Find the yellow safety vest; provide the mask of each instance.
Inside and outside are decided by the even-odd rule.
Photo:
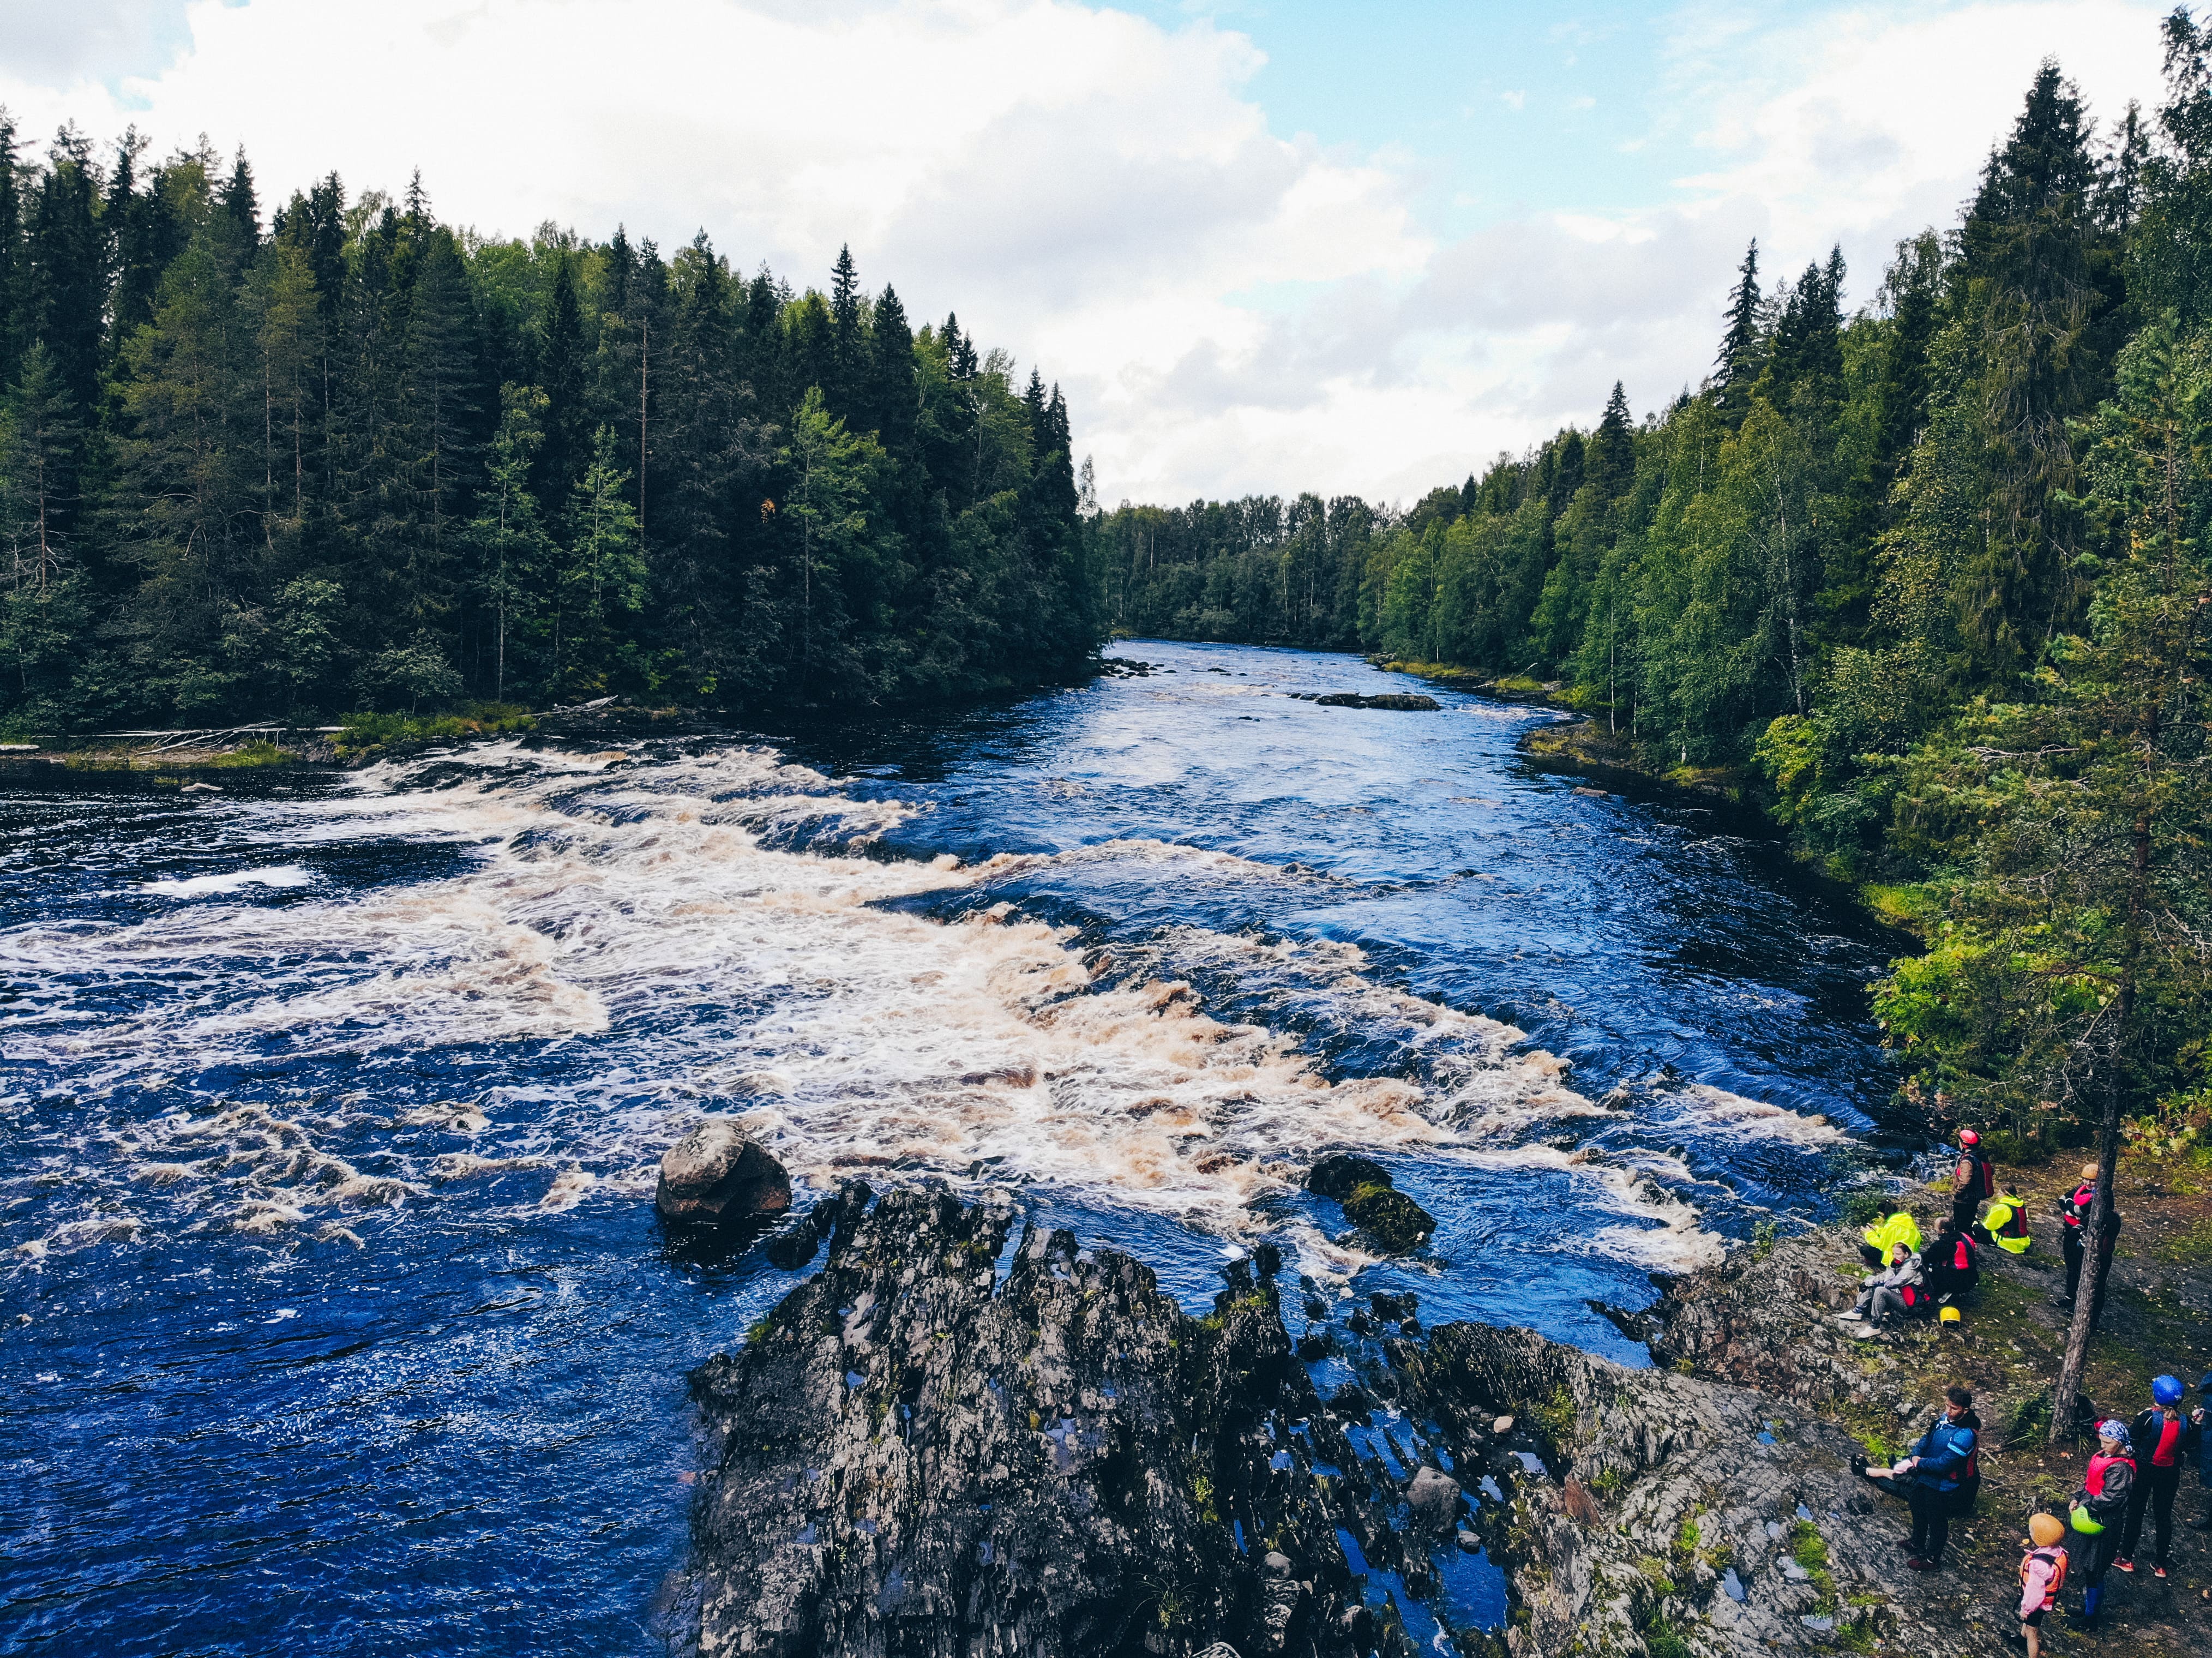
[[[1902,1241],[1912,1253],[1919,1253],[1922,1242],[1922,1234],[1915,1218],[1909,1212],[1900,1211],[1864,1229],[1863,1237],[1867,1245],[1881,1253],[1886,1260],[1893,1246]]]
[[[2024,1254],[2033,1242],[2025,1218],[2025,1208],[2018,1196],[2001,1193],[1992,1199],[1990,1208],[1980,1224],[1996,1246],[2015,1254]]]

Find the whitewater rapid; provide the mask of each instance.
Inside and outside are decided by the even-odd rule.
[[[733,1112],[817,1191],[848,1177],[1030,1184],[1160,1214],[1231,1238],[1285,1230],[1315,1267],[1348,1272],[1366,1259],[1279,1210],[1316,1154],[1330,1147],[1409,1151],[1483,1170],[1560,1171],[1611,1221],[1567,1245],[1655,1267],[1712,1259],[1697,1178],[1658,1147],[1599,1152],[1546,1139],[1557,1125],[1620,1114],[1571,1087],[1566,1066],[1510,1026],[1382,985],[1358,947],[1174,928],[1137,946],[1092,945],[1002,901],[941,915],[941,901],[1054,864],[1133,860],[1163,887],[1188,879],[1322,884],[1333,878],[1155,841],[1114,840],[1056,853],[917,859],[883,855],[881,837],[927,805],[865,797],[763,745],[664,743],[585,753],[505,742],[371,768],[321,799],[205,803],[201,811],[248,818],[258,847],[409,840],[462,849],[458,873],[358,891],[325,891],[299,862],[139,883],[164,908],[134,921],[22,926],[0,936],[0,973],[79,993],[40,996],[0,1019],[9,1054],[68,1069],[81,1104],[105,1104],[74,1150],[89,1211],[12,1245],[19,1263],[154,1229],[307,1235],[373,1247],[380,1228],[422,1205],[635,1203],[650,1192],[657,1155],[704,1111]],[[1391,1031],[1417,1074],[1334,1079],[1292,1035],[1209,1013],[1187,976],[1194,963],[1268,984],[1343,1025]],[[352,1089],[221,1086],[315,1062],[436,1053],[465,1058],[452,1098],[394,1102]],[[1808,1145],[1841,1139],[1823,1120],[1693,1085],[1668,1096],[1668,1112]],[[562,1083],[501,1078],[501,1051],[592,1041],[592,1066]],[[86,1013],[82,987],[135,992],[125,1011]],[[192,1102],[146,1115],[137,1104],[190,1078]],[[389,1140],[369,1169],[356,1150],[380,1125]]]

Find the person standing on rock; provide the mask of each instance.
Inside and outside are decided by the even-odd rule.
[[[2173,1375],[2160,1375],[2152,1382],[2153,1406],[2137,1416],[2131,1428],[2132,1442],[2140,1448],[2141,1463],[2129,1503],[2125,1524],[2114,1564],[2119,1570],[2131,1574],[2147,1510],[2153,1518],[2156,1548],[2152,1573],[2162,1581],[2169,1575],[2172,1506],[2184,1464],[2197,1459],[2202,1440],[2203,1409],[2186,1414],[2182,1409],[2184,1386]]]
[[[1963,1386],[1953,1385],[1946,1390],[1944,1412],[1895,1472],[1908,1473],[1911,1482],[1905,1493],[1913,1523],[1911,1550],[1906,1563],[1910,1570],[1926,1573],[1941,1570],[1951,1518],[1957,1510],[1962,1489],[1970,1479],[1978,1483],[1977,1448],[1980,1420],[1972,1408],[1973,1394]]]
[[[1996,1195],[1995,1171],[1981,1145],[1978,1133],[1970,1128],[1961,1130],[1958,1137],[1961,1152],[1953,1175],[1952,1221],[1956,1230],[1963,1234],[1970,1231],[1983,1201]]]
[[[2109,1418],[2099,1424],[2100,1450],[2089,1459],[2083,1482],[2070,1504],[2073,1527],[2079,1539],[2073,1553],[2082,1568],[2084,1586],[2084,1628],[2095,1629],[2100,1616],[2104,1578],[2115,1557],[2136,1473],[2129,1430],[2124,1423]]]
[[[2192,1528],[2202,1531],[2212,1530],[2212,1432],[2204,1432],[2208,1409],[2212,1409],[2212,1371],[2208,1371],[2201,1379],[2198,1388],[2199,1403],[2193,1414],[2193,1420],[2198,1424],[2200,1431],[2199,1461],[2199,1480],[2206,1493],[2204,1515],[2192,1524]]]
[[[2073,1305],[2089,1242],[2088,1229],[2097,1195],[2098,1164],[2082,1164],[2078,1186],[2059,1199],[2057,1206],[2062,1218],[2062,1245],[2067,1275],[2066,1291],[2057,1304],[2069,1309]],[[2121,1225],[2116,1206],[2108,1212],[2106,1232],[2115,1239]]]
[[[2025,1546],[2020,1572],[2022,1591],[2019,1611],[2021,1631],[2005,1637],[2011,1645],[2024,1648],[2030,1658],[2040,1658],[2040,1626],[2063,1592],[2069,1567],[2065,1524],[2051,1514],[2037,1513],[2029,1519],[2030,1538]]]

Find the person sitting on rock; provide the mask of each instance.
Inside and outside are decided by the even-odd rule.
[[[2110,1418],[2099,1424],[2100,1449],[2089,1459],[2084,1479],[2070,1505],[2073,1528],[2078,1538],[2072,1553],[2082,1570],[2084,1586],[2084,1628],[2095,1629],[2100,1617],[2104,1578],[2114,1558],[2130,1501],[2136,1471],[2128,1426]]]
[[[1951,1518],[1961,1510],[1961,1494],[1978,1485],[1978,1416],[1972,1411],[1972,1393],[1961,1385],[1947,1388],[1942,1412],[1907,1457],[1887,1469],[1871,1469],[1860,1456],[1852,1458],[1853,1471],[1884,1485],[1905,1498],[1913,1518],[1907,1566],[1921,1573],[1940,1570]]]
[[[1939,1223],[1936,1235],[1924,1259],[1929,1291],[1936,1302],[1961,1302],[1978,1283],[1979,1270],[1978,1248],[1954,1217],[1946,1217]]]
[[[1863,1228],[1861,1257],[1868,1266],[1880,1270],[1889,1261],[1893,1246],[1902,1242],[1911,1253],[1919,1251],[1923,1238],[1915,1217],[1908,1211],[1900,1209]]]
[[[2051,1514],[2038,1512],[2029,1521],[2030,1538],[2024,1545],[2020,1575],[2022,1591],[2019,1607],[2020,1633],[2004,1637],[2010,1644],[2025,1649],[2030,1658],[2040,1658],[2040,1627],[2063,1590],[2069,1566],[2065,1524]]]
[[[2156,1552],[2153,1570],[2155,1577],[2166,1579],[2171,1564],[2172,1509],[2184,1466],[2197,1460],[2203,1436],[2203,1409],[2183,1410],[2184,1384],[2172,1375],[2160,1375],[2152,1381],[2153,1406],[2138,1415],[2131,1427],[2131,1441],[2141,1448],[2142,1462],[2130,1495],[2124,1529],[2114,1564],[2119,1570],[2131,1574],[2147,1510],[2154,1520]]]
[[[1892,1244],[1887,1268],[1863,1280],[1863,1293],[1853,1309],[1839,1316],[1844,1321],[1862,1322],[1864,1327],[1856,1333],[1863,1338],[1872,1335],[1891,1315],[1910,1315],[1919,1303],[1927,1300],[1922,1259],[1900,1241]]]

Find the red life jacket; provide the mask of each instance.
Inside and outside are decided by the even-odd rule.
[[[1905,1307],[1909,1310],[1916,1306],[1920,1297],[1920,1293],[1917,1287],[1910,1284],[1899,1286],[1898,1292]]]
[[[2084,1182],[2069,1197],[2067,1211],[2063,1218],[2066,1227],[2078,1231],[2083,1228],[2094,1199],[2095,1189],[2094,1183]]]
[[[1985,1156],[1977,1150],[1965,1153],[1960,1163],[1971,1170],[1966,1189],[1973,1191],[1978,1198],[1993,1197],[1996,1193],[1993,1167]]]
[[[1971,1243],[1962,1235],[1956,1242],[1952,1266],[1954,1271],[1963,1272],[1970,1269],[1972,1265]]]
[[[2034,1549],[2023,1557],[2020,1570],[2021,1581],[2024,1588],[2029,1581],[2029,1567],[2031,1560],[2040,1559],[2051,1564],[2052,1570],[2045,1587],[2041,1609],[2047,1612],[2054,1606],[2065,1582],[2069,1564],[2069,1554],[2063,1547]]]
[[[2134,1473],[2135,1464],[2130,1455],[2108,1457],[2100,1454],[2089,1458],[2083,1489],[2092,1497],[2102,1497],[2106,1468],[2114,1464],[2124,1462]]]
[[[2155,1412],[2161,1423],[2156,1444],[2153,1450],[2150,1460],[2153,1467],[2171,1467],[2177,1464],[2176,1446],[2183,1426],[2178,1416],[2160,1411]]]

